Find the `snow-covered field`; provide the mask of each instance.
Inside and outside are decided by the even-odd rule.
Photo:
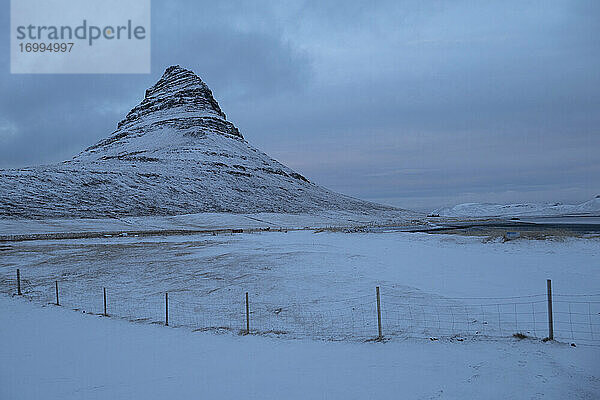
[[[195,398],[218,399],[398,399],[595,399],[600,395],[598,364],[599,348],[576,347],[560,344],[523,341],[495,342],[432,342],[412,341],[381,343],[343,343],[308,341],[288,341],[252,336],[223,336],[128,322],[76,313],[50,306],[43,308],[23,300],[0,296],[0,355],[0,398],[13,400],[28,399],[190,399]]]
[[[223,213],[203,213],[167,216],[120,217],[92,219],[93,218],[44,219],[0,218],[0,240],[21,240],[25,238],[65,238],[113,235],[144,234],[150,232],[168,234],[184,231],[195,232],[229,230],[235,229],[254,230],[268,229],[281,230],[332,228],[346,228],[370,226],[392,226],[409,230],[431,227],[431,223],[424,218],[416,219],[415,213],[396,210],[375,210],[368,213],[360,213],[348,211],[331,211],[323,210],[319,212],[290,214],[282,213],[257,213],[245,214]]]
[[[600,243],[597,239],[553,241],[521,241],[483,243],[480,239],[456,236],[433,236],[415,233],[364,233],[303,231],[239,234],[138,237],[108,237],[72,240],[45,240],[10,242],[2,246],[3,265],[0,269],[0,285],[5,293],[15,293],[15,269],[20,268],[25,294],[41,303],[55,302],[55,280],[59,284],[61,304],[93,313],[103,313],[103,288],[107,289],[109,314],[133,320],[163,322],[165,318],[164,292],[170,293],[170,324],[200,329],[238,333],[245,328],[245,292],[249,293],[253,332],[289,338],[313,338],[333,340],[368,340],[377,335],[375,286],[381,287],[384,335],[390,339],[412,337],[508,337],[517,332],[540,338],[547,336],[546,279],[553,279],[556,336],[564,340],[595,344],[600,337],[600,296],[598,290],[600,279],[597,256]]]
[[[7,294],[15,292],[15,269],[20,268],[26,300],[2,297],[1,330],[3,351],[2,398],[37,398],[36,389],[47,398],[158,398],[164,395],[267,398],[389,398],[398,396],[416,398],[597,398],[600,394],[600,295],[599,239],[487,242],[472,237],[400,233],[370,233],[314,232],[305,230],[246,234],[100,238],[11,242],[1,244],[0,288]],[[556,344],[534,339],[517,340],[511,337],[517,331],[539,339],[547,336],[546,279],[553,279]],[[377,336],[375,286],[380,286],[385,343],[365,342]],[[244,293],[249,292],[251,336],[239,336],[245,327]],[[110,319],[87,314],[102,314],[102,290],[106,286]],[[169,322],[179,330],[164,327],[164,293],[169,291]],[[62,308],[45,305],[54,301],[54,282],[59,281]]]

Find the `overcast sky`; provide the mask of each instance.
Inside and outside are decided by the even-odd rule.
[[[193,70],[211,87],[224,112],[250,143],[319,184],[353,196],[409,208],[424,210],[464,202],[584,202],[600,192],[600,1],[397,1],[370,2],[332,1],[298,2],[156,1],[152,2],[152,73],[148,75],[10,75],[9,54],[9,1],[2,0],[0,57],[0,169],[67,160],[86,147],[109,135],[123,116],[143,98],[144,90],[158,80],[166,67],[175,63]]]

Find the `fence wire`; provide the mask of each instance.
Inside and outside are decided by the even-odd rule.
[[[452,339],[491,338],[510,337],[517,334],[540,339],[548,336],[548,304],[546,294],[493,298],[446,298],[402,293],[391,287],[381,287],[381,316],[384,339],[405,338]],[[248,314],[250,333],[297,339],[306,338],[341,341],[363,341],[376,339],[378,335],[377,303],[374,292],[344,299],[314,299],[308,302],[290,299],[279,302],[262,302],[259,294],[249,294]],[[106,289],[106,312],[108,316],[121,318],[134,322],[164,324],[166,319],[165,292],[135,297],[125,286],[113,288],[86,282],[84,288],[64,280],[59,282],[59,305],[90,314],[104,315],[104,289]],[[168,309],[169,326],[190,328],[196,331],[208,331],[223,333],[245,334],[247,329],[245,292],[231,290],[193,298],[191,293],[185,291],[169,292]],[[594,294],[553,294],[553,329],[555,340],[600,346],[600,293]],[[38,303],[56,304],[56,282],[21,276],[21,291],[23,296]],[[17,294],[17,279],[1,275],[0,282],[5,293]]]

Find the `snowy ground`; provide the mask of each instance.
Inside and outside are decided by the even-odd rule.
[[[0,241],[44,238],[48,239],[63,238],[102,237],[106,235],[163,234],[175,234],[179,232],[198,233],[209,231],[219,231],[236,229],[251,230],[285,230],[331,228],[345,228],[371,226],[390,226],[412,230],[432,226],[432,223],[419,214],[397,210],[387,211],[383,210],[364,213],[341,211],[324,211],[309,214],[261,213],[244,214],[224,213],[204,213],[169,216],[135,217],[120,217],[96,219],[87,218],[55,219],[0,218]]]
[[[381,287],[382,313],[385,336],[392,339],[411,337],[509,337],[517,331],[538,338],[547,337],[546,278],[553,281],[556,338],[583,344],[600,344],[600,298],[598,287],[600,273],[597,257],[600,241],[594,239],[554,241],[520,241],[483,243],[479,238],[401,233],[357,233],[297,231],[247,234],[126,237],[14,242],[2,246],[3,264],[0,268],[0,287],[4,293],[15,293],[15,270],[20,267],[24,294],[43,304],[55,301],[55,280],[60,285],[60,304],[93,313],[103,313],[103,287],[107,290],[108,314],[129,319],[163,323],[165,318],[164,295],[169,292],[169,314],[171,325],[238,334],[245,326],[244,292],[249,292],[252,328],[255,333],[276,335],[287,338],[312,338],[334,340],[368,340],[377,335],[375,286]]]
[[[159,237],[121,237],[13,242],[1,244],[0,287],[5,294],[15,293],[15,268],[20,268],[27,301],[3,296],[0,329],[6,362],[2,363],[3,398],[17,398],[15,390],[25,391],[22,398],[38,398],[34,390],[43,390],[57,398],[130,398],[132,393],[144,398],[214,394],[218,399],[247,395],[252,398],[389,398],[404,394],[409,398],[541,398],[597,398],[600,394],[600,330],[600,266],[597,260],[600,244],[597,239],[575,239],[484,243],[480,238],[402,233],[358,233],[293,231],[227,235],[194,235]],[[547,278],[553,280],[556,334],[561,343],[544,343],[536,339],[514,340],[511,335],[519,331],[538,338],[547,336],[545,293]],[[377,335],[375,286],[381,286],[384,343],[364,343]],[[252,337],[238,335],[245,325],[244,292],[250,295]],[[109,319],[70,310],[74,308],[91,313],[102,313],[102,288],[107,287]],[[59,280],[62,308],[40,306],[54,301],[54,280]],[[182,329],[164,328],[164,292],[169,292],[169,323]],[[25,359],[18,354],[23,348],[27,351]]]
[[[600,348],[574,347],[562,344],[521,341],[455,343],[412,341],[381,343],[341,343],[310,341],[289,341],[253,336],[223,336],[128,322],[77,313],[51,306],[42,308],[25,300],[0,296],[0,352],[2,359],[0,366],[0,399],[131,399],[200,398],[223,399],[241,398],[256,399],[363,399],[371,398],[448,399],[484,398],[489,399],[595,399],[600,395],[598,363]]]

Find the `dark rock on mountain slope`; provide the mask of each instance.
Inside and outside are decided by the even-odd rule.
[[[96,218],[122,216],[167,215],[208,212],[254,213],[261,212],[307,213],[323,210],[340,210],[356,212],[369,212],[394,209],[341,195],[309,182],[306,178],[249,145],[235,126],[229,122],[206,84],[192,72],[176,65],[167,69],[159,81],[145,93],[144,100],[130,111],[110,137],[90,147],[69,161],[53,165],[0,171],[0,217],[55,218],[73,217]]]

